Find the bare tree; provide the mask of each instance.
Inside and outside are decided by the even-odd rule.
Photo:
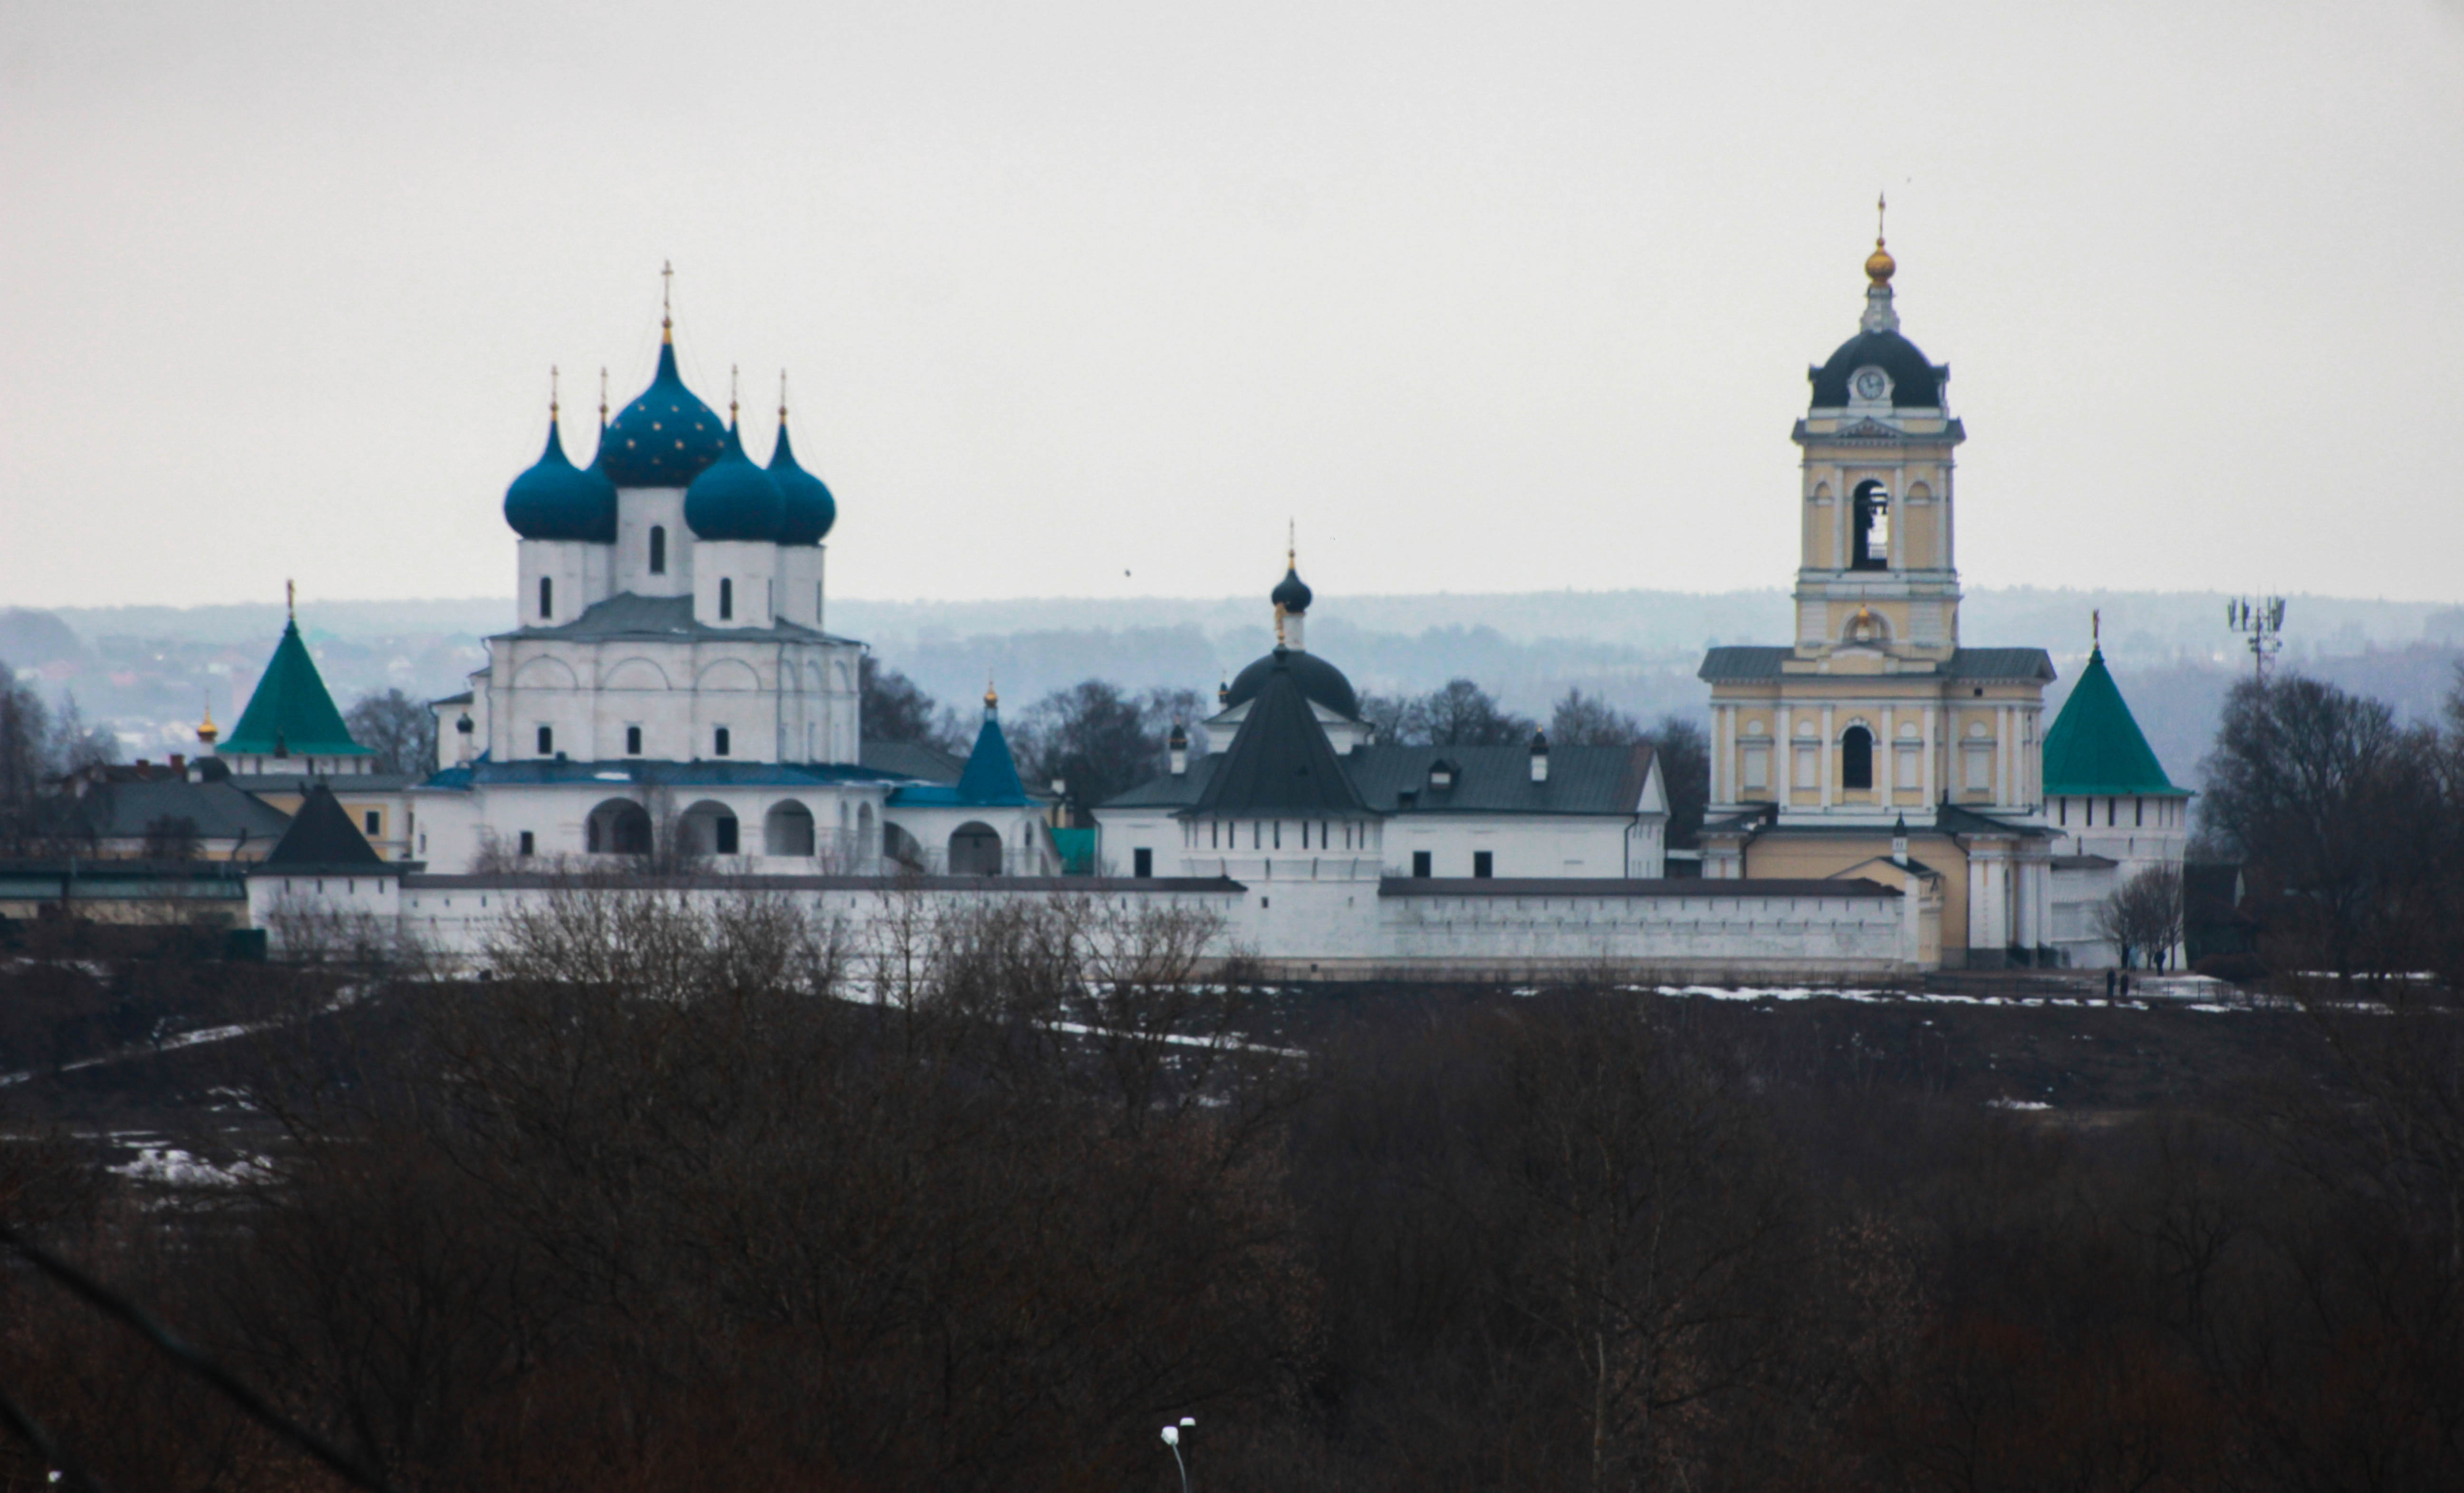
[[[1644,738],[1644,731],[1632,715],[1617,710],[1598,696],[1586,694],[1580,688],[1571,688],[1555,702],[1546,733],[1553,746],[1628,746]]]
[[[2182,941],[2185,919],[2182,871],[2178,864],[2163,863],[2143,868],[2095,907],[2094,919],[2101,937],[2113,944],[2123,966],[2162,969],[2170,951]]]
[[[350,707],[343,719],[354,740],[375,754],[377,771],[391,774],[426,775],[436,761],[436,722],[434,713],[425,704],[407,697],[399,688],[365,693]]]

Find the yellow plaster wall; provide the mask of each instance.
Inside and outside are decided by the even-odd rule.
[[[1826,878],[1863,862],[1891,854],[1890,836],[1793,835],[1774,830],[1754,838],[1745,848],[1747,879]],[[1909,856],[1943,874],[1942,947],[1964,950],[1968,945],[1967,865],[1964,853],[1955,842],[1943,836],[1912,834],[1909,841]]]

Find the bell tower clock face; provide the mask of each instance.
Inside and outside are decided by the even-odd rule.
[[[1881,369],[1869,366],[1857,371],[1852,380],[1852,388],[1857,398],[1866,401],[1881,401],[1890,393],[1890,382]]]

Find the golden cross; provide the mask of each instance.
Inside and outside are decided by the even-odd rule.
[[[286,611],[291,621],[296,621],[296,589],[294,581],[286,580]]]
[[[663,261],[662,276],[663,280],[662,299],[663,303],[663,326],[670,325],[671,320],[671,295],[672,268],[671,261]]]
[[[1296,520],[1287,518],[1287,564],[1296,568]]]
[[[600,371],[600,390],[599,412],[603,428],[606,426],[608,413],[607,383],[608,377],[606,368],[604,364]]]
[[[737,414],[738,404],[738,366],[731,363],[731,418],[732,424]]]
[[[2101,646],[2101,610],[2092,610],[2092,647]]]
[[[553,420],[559,412],[559,366],[551,364],[551,415]]]
[[[780,401],[779,413],[782,424],[787,416],[787,372],[782,368],[780,374]]]
[[[1882,246],[1884,241],[1883,233],[1886,209],[1886,197],[1884,193],[1878,192],[1877,211],[1878,215],[1878,233],[1877,242],[1878,248]]]

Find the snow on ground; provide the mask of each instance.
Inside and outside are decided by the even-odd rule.
[[[244,1158],[227,1167],[200,1159],[185,1150],[169,1147],[142,1147],[132,1160],[107,1170],[139,1182],[182,1188],[235,1186],[269,1175],[269,1163],[263,1158]]]

